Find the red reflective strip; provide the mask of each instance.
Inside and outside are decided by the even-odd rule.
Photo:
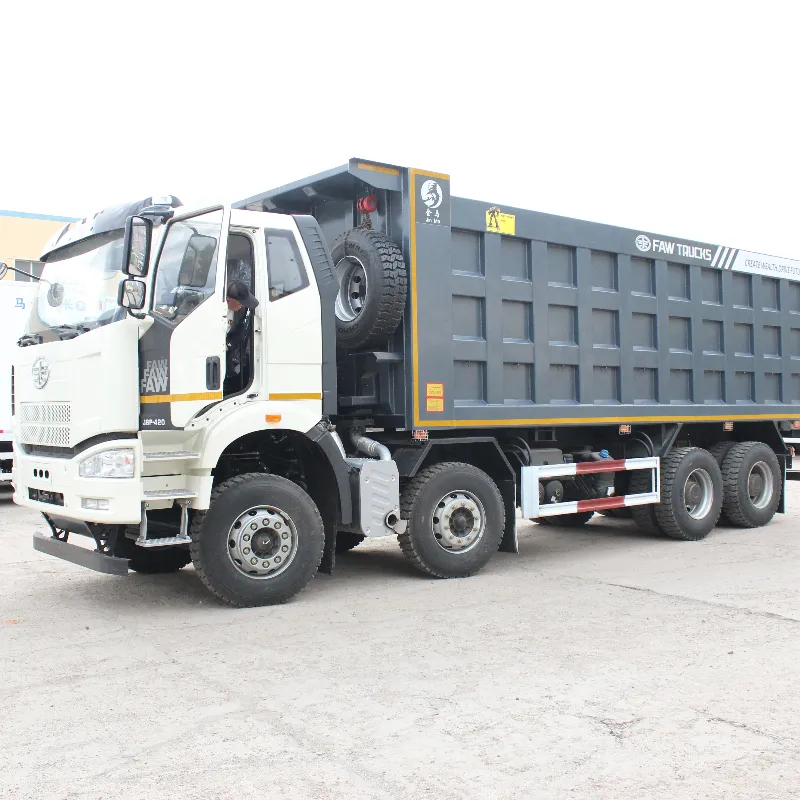
[[[612,497],[587,500],[581,500],[577,501],[577,507],[578,511],[600,510],[625,506],[625,496],[621,497]]]
[[[575,465],[577,474],[582,474],[599,473],[613,471],[621,471],[626,470],[626,460],[609,460],[611,459],[597,462],[579,462]]]

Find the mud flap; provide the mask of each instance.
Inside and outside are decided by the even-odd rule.
[[[505,528],[499,548],[501,552],[515,553],[519,552],[516,522],[516,487],[515,482],[511,480],[498,482],[498,487],[503,499],[505,514]]]

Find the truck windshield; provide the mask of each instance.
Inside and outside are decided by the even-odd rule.
[[[119,307],[117,301],[119,283],[125,276],[121,270],[124,231],[120,229],[81,240],[52,253],[45,263],[28,324],[28,333],[40,333],[53,329],[72,328],[81,332],[125,318],[125,310]]]

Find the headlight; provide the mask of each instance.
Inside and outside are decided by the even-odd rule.
[[[135,457],[133,449],[114,449],[100,452],[88,457],[79,463],[79,476],[86,478],[131,478],[134,474]]]

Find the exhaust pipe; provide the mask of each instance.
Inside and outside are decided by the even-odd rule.
[[[351,440],[356,449],[366,455],[383,461],[387,461],[391,460],[391,453],[386,446],[374,440],[359,434],[353,429],[351,433]]]

